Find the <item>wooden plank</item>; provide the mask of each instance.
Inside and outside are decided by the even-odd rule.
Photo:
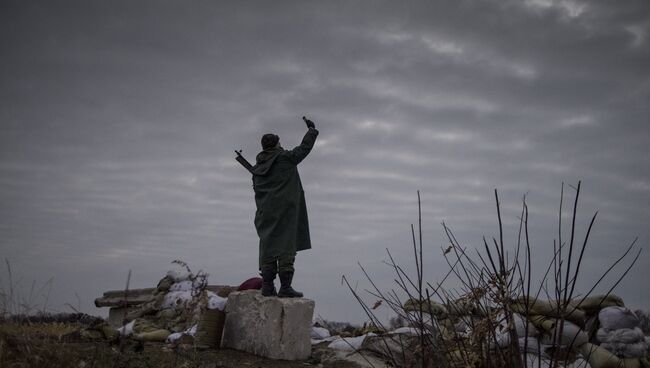
[[[136,306],[151,301],[156,288],[145,288],[141,289],[136,289],[128,290],[125,297],[125,290],[112,290],[104,292],[102,297],[95,299],[95,303],[96,307],[113,307]],[[222,297],[226,297],[231,292],[236,290],[238,286],[220,285],[208,285],[206,289],[213,292]]]

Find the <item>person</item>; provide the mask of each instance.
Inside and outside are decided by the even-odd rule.
[[[311,248],[308,218],[304,193],[297,166],[312,150],[319,132],[312,121],[302,117],[309,128],[300,145],[290,150],[283,149],[276,134],[265,134],[261,140],[262,150],[256,157],[256,163],[250,171],[253,175],[253,185],[255,196],[256,210],[254,223],[259,237],[259,267],[263,281],[261,290],[263,296],[300,297],[304,295],[291,287],[295,271],[294,266],[296,252]],[[277,273],[280,280],[280,289],[276,292],[274,282]]]

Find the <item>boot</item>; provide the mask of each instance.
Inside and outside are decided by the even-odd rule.
[[[276,276],[276,269],[270,267],[266,267],[262,269],[261,274],[263,281],[261,290],[262,296],[268,297],[273,296],[278,296],[274,285],[274,281]]]
[[[286,271],[278,273],[280,279],[281,285],[280,289],[278,293],[278,297],[285,298],[299,298],[303,297],[303,293],[297,291],[292,288],[291,285],[294,273],[293,271]]]

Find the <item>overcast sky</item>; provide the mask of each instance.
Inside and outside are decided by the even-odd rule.
[[[320,132],[315,148],[299,167],[307,200],[313,249],[298,254],[294,286],[316,301],[317,314],[333,320],[363,321],[363,313],[340,280],[343,274],[365,287],[357,262],[364,264],[379,284],[391,289],[394,275],[385,264],[387,247],[404,266],[412,263],[410,224],[417,221],[417,189],[422,195],[426,280],[436,282],[448,271],[440,249],[448,244],[440,224],[444,221],[467,248],[482,247],[482,236],[498,235],[493,190],[500,190],[507,248],[515,245],[522,196],[526,194],[530,211],[529,223],[536,273],[546,268],[556,234],[561,184],[583,183],[578,209],[577,238],[582,239],[592,213],[599,211],[583,266],[577,292],[584,292],[636,236],[646,249],[650,241],[650,9],[649,1],[583,1],[521,0],[422,2],[361,1],[4,1],[0,5],[0,255],[9,260],[16,280],[27,292],[33,280],[39,288],[53,277],[53,291],[47,303],[54,311],[71,311],[64,302],[99,315],[92,301],[104,291],[123,287],[132,269],[131,287],[153,287],[177,258],[209,273],[211,284],[237,284],[256,274],[258,242],[253,222],[255,208],[250,176],[234,159],[234,148],[253,161],[263,133],[278,133],[285,149],[298,145],[306,129],[301,116],[311,116]],[[650,308],[648,248],[616,291],[630,306]],[[619,267],[598,290],[608,290],[623,270]],[[565,185],[565,210],[576,192]],[[3,268],[1,284],[9,285]],[[42,303],[43,291],[33,299]]]

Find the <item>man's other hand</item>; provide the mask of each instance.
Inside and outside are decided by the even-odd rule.
[[[304,120],[308,128],[312,128],[315,129],[315,125],[313,121],[310,120],[303,116],[303,120]]]

